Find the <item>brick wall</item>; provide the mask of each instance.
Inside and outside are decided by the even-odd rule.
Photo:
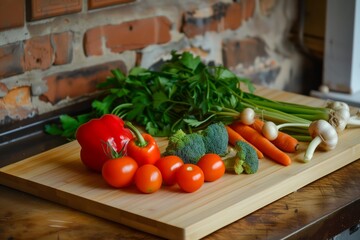
[[[158,61],[169,56],[170,50],[188,50],[200,56],[206,61],[224,65],[240,75],[249,77],[256,83],[297,92],[301,90],[301,56],[288,39],[289,31],[296,16],[296,8],[295,1],[279,0],[199,0],[195,1],[183,0],[68,0],[1,0],[0,5],[0,125],[46,113],[93,96],[96,92],[96,84],[104,80],[112,68],[119,68],[125,72],[135,65],[150,67]]]

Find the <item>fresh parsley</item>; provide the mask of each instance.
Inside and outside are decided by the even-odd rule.
[[[145,127],[146,131],[154,136],[169,136],[179,129],[190,132],[203,129],[211,123],[221,121],[225,123],[230,123],[244,107],[241,102],[243,93],[240,88],[241,82],[246,85],[251,93],[254,89],[249,80],[241,78],[223,66],[213,66],[203,63],[200,58],[194,56],[188,52],[179,53],[172,51],[172,58],[164,63],[158,71],[136,67],[132,68],[127,76],[118,69],[111,70],[112,76],[108,77],[105,82],[99,84],[97,88],[105,90],[106,97],[92,101],[92,111],[86,115],[74,117],[65,115],[60,117],[60,124],[54,124],[46,126],[45,131],[52,134],[65,136],[69,138],[73,137],[78,126],[92,118],[110,113],[115,114],[126,120],[134,122]]]

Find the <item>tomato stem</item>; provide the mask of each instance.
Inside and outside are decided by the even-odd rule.
[[[109,159],[114,159],[119,158],[124,156],[124,152],[126,147],[126,144],[124,144],[119,152],[117,152],[114,148],[109,142],[104,142],[106,141],[101,140],[102,145],[101,145],[104,152]]]

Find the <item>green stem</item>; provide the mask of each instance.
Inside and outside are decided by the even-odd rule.
[[[147,146],[148,143],[146,141],[139,130],[130,122],[129,121],[125,121],[125,126],[131,130],[135,135],[137,139],[137,145],[141,147],[143,147]]]
[[[315,107],[299,104],[286,102],[270,100],[250,93],[244,93],[244,98],[256,105],[261,106],[273,108],[277,110],[289,113],[293,113],[312,114],[324,114],[328,116],[329,116],[329,113],[330,109],[323,107]]]
[[[118,105],[111,111],[111,112],[116,115],[118,116],[122,114],[119,113],[121,113],[121,109],[122,111],[123,109],[132,107],[134,105],[131,103],[126,103]]]
[[[308,127],[307,128],[293,127],[285,127],[281,129],[283,130],[282,131],[286,132],[290,134],[298,134],[307,135],[309,134]]]
[[[327,120],[325,121],[329,120],[329,115],[325,113],[309,114],[300,114],[294,113],[295,116],[312,121],[318,120],[320,119]]]
[[[227,111],[230,112],[231,112],[237,116],[240,115],[240,112],[237,111],[233,109],[224,107],[222,109]]]
[[[290,135],[299,141],[302,142],[311,142],[312,138],[311,136],[305,135]]]
[[[208,111],[211,113],[218,116],[227,116],[236,118],[239,117],[240,113],[238,111],[228,108],[223,108],[221,109],[225,111]]]
[[[255,108],[254,110],[257,115],[261,118],[263,118],[267,120],[270,120],[277,123],[284,123],[288,122],[293,123],[303,123],[307,124],[311,122],[310,121],[302,118],[297,117],[297,116],[285,113],[280,111],[268,109],[263,109]]]
[[[242,96],[239,96],[238,94],[231,90],[232,94],[241,100],[242,105],[245,107],[249,107],[253,108],[256,113],[257,114],[265,119],[272,120],[279,123],[287,122],[310,123],[309,120],[304,118],[295,116],[293,113],[299,113],[320,114],[318,113],[324,114],[329,110],[325,108],[319,108],[311,107],[304,105],[293,104],[289,103],[289,104],[284,103],[270,100],[250,93],[242,92]],[[260,99],[258,100],[254,98]]]
[[[214,111],[210,111],[210,113],[212,113],[218,116],[228,116],[233,117],[235,118],[239,116],[239,113],[238,112],[234,113],[236,112],[222,112]]]
[[[307,129],[310,125],[311,124],[297,123],[285,123],[277,125],[278,130],[282,128],[291,127],[307,127]]]
[[[185,102],[170,100],[168,100],[168,102],[177,104],[181,105],[185,105],[190,106],[191,104]]]

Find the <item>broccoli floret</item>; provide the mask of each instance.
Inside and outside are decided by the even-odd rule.
[[[206,153],[206,149],[204,143],[202,135],[195,133],[187,134],[182,130],[180,129],[171,136],[170,135],[168,145],[163,155],[175,155],[179,157],[186,163],[191,163],[196,164],[200,158]]]
[[[206,149],[206,153],[214,153],[224,157],[228,151],[228,141],[229,137],[225,125],[221,122],[218,123],[214,123],[210,125],[205,129],[201,132]]]
[[[247,143],[243,141],[237,141],[234,147],[235,147],[236,152],[235,156],[228,158],[224,161],[227,169],[229,169],[234,170],[236,174],[240,174],[244,172],[247,174],[252,174],[257,172],[258,170],[259,162],[258,157],[255,150],[252,146]]]

